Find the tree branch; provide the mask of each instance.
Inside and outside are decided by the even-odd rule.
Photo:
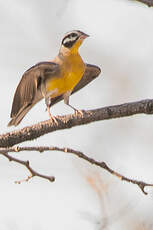
[[[41,174],[37,172],[31,167],[29,162],[28,160],[26,161],[21,160],[17,158],[11,156],[7,153],[10,152],[18,152],[17,149],[19,148],[13,148],[12,151],[9,150],[11,149],[1,149],[0,147],[0,154],[7,158],[10,161],[12,161],[22,165],[26,167],[30,173],[30,175],[25,179],[18,181],[16,181],[14,182],[20,184],[22,182],[26,181],[26,182],[30,180],[32,178],[36,176],[39,177],[49,180],[50,182],[54,182],[55,180],[56,179],[52,176],[49,176]]]
[[[83,110],[83,115],[77,114],[71,114],[63,116],[58,116],[56,117],[57,123],[56,123],[51,120],[44,121],[34,125],[20,129],[21,130],[14,131],[4,134],[0,135],[0,147],[9,147],[19,143],[35,139],[45,134],[53,132],[57,130],[69,129],[70,128],[81,125],[88,124],[95,121],[105,120],[117,118],[126,117],[138,114],[153,114],[153,100],[149,99],[147,100],[143,100],[135,102],[127,103],[118,105],[110,106],[92,110],[84,111]]]
[[[14,161],[18,163],[23,165],[30,171],[31,175],[25,180],[23,181],[27,181],[33,177],[36,176],[44,178],[52,182],[56,179],[53,177],[46,176],[38,173],[32,169],[29,165],[29,161],[24,161],[14,158],[9,155],[8,156],[8,152],[12,152],[31,151],[37,151],[41,152],[48,151],[61,151],[67,153],[71,153],[76,156],[83,159],[91,164],[95,165],[107,171],[111,174],[115,176],[121,180],[124,181],[137,185],[145,195],[149,194],[144,190],[146,186],[150,186],[153,187],[153,184],[146,183],[142,181],[137,180],[128,178],[113,170],[104,162],[99,162],[89,157],[82,152],[69,148],[61,148],[54,146],[48,147],[44,146],[34,147],[21,147],[17,146],[17,147],[4,148],[0,148],[0,153],[9,159],[9,160]],[[19,183],[23,182],[21,181],[17,182]]]
[[[131,0],[133,1],[137,1],[145,4],[149,7],[152,7],[153,5],[153,0]]]

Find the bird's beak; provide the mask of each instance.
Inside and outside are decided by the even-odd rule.
[[[85,39],[90,36],[87,34],[83,33],[80,37],[80,39],[84,40]]]

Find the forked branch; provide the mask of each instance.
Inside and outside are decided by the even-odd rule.
[[[12,161],[22,165],[26,167],[30,173],[30,174],[27,178],[22,180],[16,181],[14,182],[20,184],[22,182],[26,181],[26,182],[30,180],[32,178],[36,176],[39,177],[49,180],[51,182],[53,182],[55,179],[55,177],[51,176],[49,176],[41,174],[33,169],[30,165],[29,161],[27,160],[28,161],[21,160],[17,158],[13,157],[7,153],[10,152],[18,152],[16,151],[17,149],[18,148],[13,148],[12,151],[9,151],[9,148],[8,150],[6,149],[0,149],[0,154],[7,158],[10,161]]]
[[[0,153],[9,159],[9,160],[14,161],[18,163],[23,165],[30,171],[31,175],[25,180],[23,181],[27,181],[30,179],[35,176],[41,177],[48,180],[52,182],[56,179],[53,177],[46,176],[38,173],[30,167],[29,162],[30,161],[23,161],[10,156],[10,155],[7,154],[10,152],[31,151],[37,151],[41,152],[48,151],[61,151],[66,153],[70,153],[78,157],[83,159],[91,164],[92,164],[104,169],[121,180],[124,181],[137,185],[146,196],[147,194],[148,193],[144,190],[145,188],[145,187],[149,186],[153,187],[153,184],[145,183],[145,182],[129,178],[124,176],[110,168],[105,162],[101,162],[97,161],[92,158],[89,157],[82,152],[69,148],[60,148],[55,146],[47,147],[42,146],[38,147],[16,147],[4,148],[0,148]],[[17,182],[20,183],[24,180]]]

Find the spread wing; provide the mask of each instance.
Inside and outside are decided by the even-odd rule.
[[[17,125],[23,118],[26,114],[33,106],[35,104],[43,98],[43,96],[41,92],[41,83],[54,76],[59,72],[59,68],[58,64],[51,62],[40,62],[26,71],[23,76],[16,89],[13,101],[11,113],[11,117],[12,119],[8,125]]]

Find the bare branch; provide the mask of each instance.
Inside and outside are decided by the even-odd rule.
[[[41,174],[35,171],[30,165],[29,161],[24,161],[14,157],[11,156],[7,153],[10,152],[18,152],[16,151],[17,149],[18,148],[13,148],[13,151],[10,151],[6,149],[0,149],[0,154],[7,158],[10,162],[11,161],[15,162],[24,166],[29,170],[30,174],[27,178],[19,181],[14,182],[20,184],[22,182],[28,181],[32,178],[36,176],[39,177],[49,180],[50,182],[54,182],[55,180],[56,179],[52,176],[49,176]]]
[[[0,135],[0,147],[9,147],[19,143],[35,139],[45,134],[53,132],[57,130],[69,129],[70,128],[81,125],[88,124],[95,121],[105,120],[109,119],[125,117],[131,116],[137,114],[153,114],[153,100],[145,99],[147,100],[143,100],[135,102],[128,103],[117,105],[91,110],[86,111],[82,111],[84,115],[76,114],[71,114],[63,116],[58,116],[56,117],[57,123],[53,122],[52,120],[48,120],[19,130]]]
[[[133,1],[137,1],[145,4],[149,7],[152,7],[153,5],[153,0],[131,0]]]
[[[81,158],[90,163],[104,169],[121,180],[124,181],[134,184],[135,184],[140,188],[142,192],[146,195],[148,194],[145,190],[144,191],[145,187],[149,186],[153,187],[153,184],[147,183],[137,180],[128,178],[113,170],[104,162],[99,162],[89,157],[82,152],[69,148],[61,148],[54,146],[48,147],[44,146],[40,146],[38,147],[16,147],[4,148],[0,148],[0,153],[7,157],[8,156],[7,152],[11,152],[30,151],[37,151],[41,152],[48,151],[61,151],[67,153],[71,153],[80,158]],[[29,169],[29,163],[22,161],[13,158],[13,160],[27,167],[33,176],[37,176],[42,177],[51,181],[54,181],[54,178],[52,177],[45,176],[38,173],[33,170],[31,172],[31,168]],[[9,158],[10,156],[8,157]]]

